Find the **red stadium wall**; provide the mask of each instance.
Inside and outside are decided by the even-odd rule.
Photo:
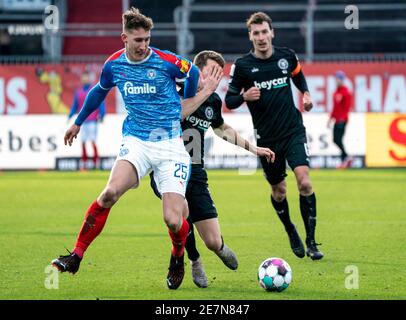
[[[51,114],[67,114],[72,103],[75,90],[81,86],[81,75],[85,69],[90,71],[94,83],[98,82],[101,65],[69,64],[64,65],[49,65],[27,66],[22,65],[12,66],[0,66],[0,115]],[[113,89],[106,99],[107,113],[116,113],[115,91]]]
[[[122,5],[121,1],[102,0],[94,1],[67,0],[68,10],[68,14],[67,23],[109,23],[120,24],[121,22],[120,18],[122,14]],[[63,55],[108,55],[122,48],[123,45],[118,32],[117,36],[105,37],[92,36],[86,37],[65,37],[64,42]]]

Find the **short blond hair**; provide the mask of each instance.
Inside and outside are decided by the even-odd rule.
[[[123,31],[128,31],[141,28],[147,31],[150,31],[153,27],[153,20],[150,18],[142,14],[137,8],[133,7],[130,8],[130,9],[123,13],[122,17],[123,25]]]

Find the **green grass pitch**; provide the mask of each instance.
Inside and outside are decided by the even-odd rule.
[[[322,243],[321,249],[326,257],[320,261],[296,258],[290,250],[288,239],[269,201],[269,188],[260,171],[252,175],[239,175],[237,171],[209,171],[210,189],[218,210],[222,233],[226,242],[238,255],[240,265],[237,271],[228,270],[216,256],[206,248],[199,237],[197,242],[210,282],[209,288],[199,289],[192,282],[189,263],[186,259],[186,274],[182,286],[174,291],[167,289],[165,280],[169,261],[170,241],[162,218],[161,203],[150,190],[148,178],[143,180],[139,189],[130,191],[113,207],[103,233],[91,244],[76,276],[60,273],[57,280],[58,289],[47,289],[46,285],[52,275],[47,267],[52,259],[72,248],[87,208],[103,188],[108,178],[108,172],[67,173],[49,172],[0,172],[0,299],[128,299],[199,300],[226,299],[249,300],[304,299],[406,299],[406,170],[311,170],[311,177],[317,197],[318,221],[316,240]],[[257,267],[267,257],[281,257],[290,264],[293,270],[293,280],[289,288],[281,293],[267,293],[257,283]],[[299,210],[298,194],[293,174],[288,173],[288,198],[292,218],[304,240],[304,229]]]

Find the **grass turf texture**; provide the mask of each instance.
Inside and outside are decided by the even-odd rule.
[[[205,289],[197,288],[192,282],[189,262],[186,258],[186,273],[182,286],[176,291],[168,290],[165,283],[171,246],[167,230],[162,220],[161,203],[150,190],[148,178],[143,180],[139,189],[130,191],[122,197],[111,212],[103,232],[89,248],[77,275],[59,274],[59,290],[45,289],[44,282],[47,276],[46,269],[52,259],[66,252],[64,248],[72,249],[86,210],[104,186],[108,177],[108,172],[67,173],[49,172],[0,172],[0,239],[2,246],[0,253],[0,299],[210,299],[241,299],[245,300],[282,299],[406,299],[406,259],[405,240],[406,235],[405,202],[406,170],[330,170],[312,170],[311,177],[317,197],[318,225],[316,240],[324,244],[319,248],[326,254],[322,261],[296,258],[290,250],[287,236],[269,201],[269,188],[260,171],[253,175],[238,175],[238,171],[209,171],[210,189],[218,210],[222,233],[227,244],[237,253],[240,265],[237,271],[228,270],[217,257],[207,249],[198,237],[197,243],[211,284]],[[289,288],[281,293],[267,293],[257,283],[257,270],[260,263],[268,257],[281,257],[289,263],[293,270],[293,280]],[[304,241],[305,235],[299,208],[299,198],[293,174],[289,173],[287,180],[291,215]],[[350,285],[353,274],[345,272],[347,266],[357,266],[359,273],[359,289],[345,289],[346,280]]]

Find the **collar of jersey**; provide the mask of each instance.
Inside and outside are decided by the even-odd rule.
[[[151,56],[153,52],[154,51],[150,48],[149,47],[150,51],[147,57],[140,61],[135,62],[130,60],[127,56],[127,54],[125,50],[125,55],[126,61],[130,64],[139,64],[143,63],[148,60]]]
[[[273,58],[275,54],[275,48],[272,44],[272,55],[268,58],[265,59],[259,58],[255,55],[254,50],[251,50],[250,52],[251,56],[260,61],[265,61],[269,60]]]

